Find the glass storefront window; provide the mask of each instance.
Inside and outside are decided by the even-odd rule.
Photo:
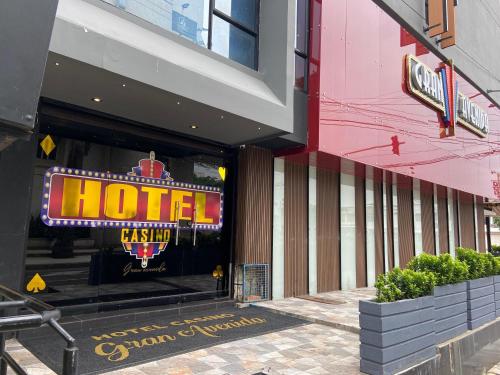
[[[305,90],[306,86],[306,70],[307,60],[301,56],[297,54],[295,56],[295,87],[302,90]]]
[[[220,54],[225,57],[229,58],[242,64],[250,67],[255,68],[256,64],[255,48],[256,44],[256,38],[248,34],[229,23],[215,16],[213,20],[213,29],[212,50]]]
[[[224,13],[235,21],[252,30],[252,31],[256,31],[257,9],[258,1],[254,0],[216,0],[215,5],[216,9]]]
[[[295,50],[295,87],[303,91],[307,91],[308,63],[308,48],[309,26],[309,0],[296,0],[296,27]]]
[[[307,54],[307,50],[308,26],[308,0],[297,0],[296,7],[297,5],[296,14],[296,36],[295,47],[297,51]]]
[[[156,303],[172,303],[220,297],[227,295],[229,267],[229,243],[225,229],[207,229],[198,225],[194,231],[195,221],[202,220],[209,223],[210,213],[203,203],[206,198],[192,198],[196,209],[189,218],[184,218],[187,211],[181,211],[178,228],[155,229],[156,225],[143,230],[132,225],[123,229],[112,224],[85,225],[85,218],[72,218],[68,213],[68,225],[46,225],[48,213],[44,197],[48,182],[44,180],[51,168],[58,167],[57,172],[73,174],[64,179],[60,200],[65,204],[65,195],[72,186],[68,179],[86,178],[90,181],[98,181],[106,186],[118,180],[122,183],[130,177],[155,171],[155,180],[177,182],[194,188],[203,186],[206,191],[224,191],[230,171],[224,158],[193,151],[160,145],[153,139],[150,144],[119,135],[120,145],[115,145],[108,139],[106,144],[59,135],[55,129],[50,134],[56,141],[57,153],[54,158],[35,158],[35,166],[25,278],[26,285],[38,275],[45,282],[45,288],[38,293],[36,297],[56,306],[94,306],[96,311],[140,299],[156,297]],[[82,216],[88,204],[87,179],[81,181],[76,195],[79,206],[75,208]],[[152,246],[155,242],[167,244],[146,260],[134,255],[135,246]],[[149,192],[144,204],[155,209],[164,209],[170,201],[166,200],[169,193],[173,196],[174,190],[163,192],[157,207],[150,201],[155,196]],[[123,189],[117,196],[117,211],[124,212],[128,202]],[[105,220],[110,221],[111,194],[106,187],[104,212]],[[223,277],[215,278],[212,273],[217,269],[222,270]],[[164,163],[163,172],[157,170],[158,162]],[[153,180],[150,184],[160,184]]]
[[[213,9],[210,0],[101,0],[145,20],[164,29],[174,33],[200,46],[211,49],[227,58],[235,61],[253,69],[258,69],[255,61],[257,45],[258,29],[258,6],[259,0],[217,0]],[[221,31],[221,22],[227,22],[228,26],[222,27],[228,32]]]

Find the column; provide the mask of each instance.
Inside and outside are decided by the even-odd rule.
[[[455,245],[456,247],[455,240],[455,221],[453,205],[453,190],[449,188],[447,188],[447,200],[448,220],[449,242],[449,249],[450,253],[454,258],[455,256]]]
[[[0,283],[16,290],[23,291],[25,287],[23,279],[27,242],[30,220],[30,208],[32,200],[33,170],[36,146],[36,135],[26,137],[30,140],[19,139],[4,148],[0,147],[0,176],[1,180],[0,189],[0,203],[2,208],[0,212]]]
[[[384,272],[389,272],[389,264],[388,243],[389,239],[388,236],[388,232],[387,228],[388,228],[387,205],[387,194],[386,175],[387,173],[384,169],[383,174],[382,184],[383,190],[383,215],[384,247]]]
[[[372,287],[375,283],[376,276],[375,263],[375,223],[374,200],[375,199],[374,192],[373,167],[367,166],[366,169],[365,195],[366,213],[366,252],[367,274],[367,285]]]
[[[309,271],[308,269],[309,281],[309,294],[312,295],[317,294],[317,247],[316,208],[317,201],[316,192],[316,188],[317,184],[316,175],[317,174],[316,167],[310,164],[315,164],[315,154],[311,153],[310,156],[309,177],[308,192],[308,230],[309,234],[308,246],[309,244],[308,253],[308,263]]]
[[[457,247],[461,247],[462,245],[462,239],[461,220],[461,210],[460,197],[460,193],[458,190],[456,195],[457,199],[456,201],[457,209],[457,218],[458,224],[457,222],[458,234],[458,242]]]
[[[413,179],[413,200],[414,222],[414,232],[415,252],[416,257],[423,252],[422,222],[421,198],[420,195],[420,180],[416,179]]]
[[[435,239],[435,243],[436,255],[440,255],[440,246],[439,229],[439,225],[438,216],[439,218],[438,209],[438,202],[437,189],[437,185],[433,183],[433,209],[434,225]]]
[[[476,251],[480,252],[479,251],[479,247],[478,232],[478,225],[477,214],[478,216],[477,207],[476,197],[477,196],[473,195],[473,203],[474,223],[474,242]]]
[[[393,172],[392,177],[392,201],[393,211],[392,209],[393,215],[393,240],[394,262],[394,267],[400,267],[399,256],[399,246],[398,213],[398,201],[397,178],[397,174]]]
[[[284,298],[284,159],[278,158],[274,158],[274,175],[273,198],[273,245],[272,268],[272,299],[280,299]]]
[[[355,187],[354,162],[347,160],[341,160],[340,193],[340,208],[341,226],[340,230],[341,246],[341,289],[344,290],[356,288],[356,242],[355,209]]]

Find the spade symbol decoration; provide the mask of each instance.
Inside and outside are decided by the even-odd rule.
[[[37,272],[27,285],[26,288],[28,292],[37,293],[44,290],[46,287],[46,283],[38,273]]]

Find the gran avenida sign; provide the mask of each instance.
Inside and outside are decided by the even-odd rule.
[[[458,90],[458,82],[455,77],[453,66],[443,63],[442,62],[436,71],[427,66],[411,55],[406,55],[406,84],[408,92],[434,108],[441,114],[442,129],[441,136],[454,136],[454,128],[456,124],[460,125],[471,131],[481,137],[485,137],[489,133],[488,115],[485,110],[472,101]]]

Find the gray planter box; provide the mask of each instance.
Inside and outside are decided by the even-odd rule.
[[[496,314],[496,318],[500,318],[500,276],[494,276],[494,282],[495,296]]]
[[[496,318],[495,294],[494,283],[494,277],[487,277],[479,279],[467,281],[467,313],[468,329],[472,330],[482,325],[492,321]]]
[[[362,372],[374,375],[393,374],[432,357],[436,354],[436,337],[434,325],[434,296],[429,296],[410,300],[406,300],[389,303],[377,303],[373,301],[359,301],[360,319],[360,368]]]
[[[467,316],[467,282],[434,287],[435,326],[436,338],[436,344],[442,343],[467,331],[468,327]]]

